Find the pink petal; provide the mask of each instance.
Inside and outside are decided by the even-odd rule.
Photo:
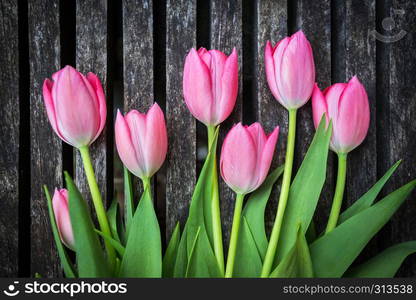
[[[255,189],[256,189],[263,183],[266,178],[270,168],[275,150],[276,145],[278,138],[279,131],[279,127],[277,126],[273,131],[267,138],[266,142],[261,150],[262,151],[259,155],[261,159],[260,160],[258,168],[258,181],[257,181]]]
[[[314,89],[312,95],[312,104],[313,120],[315,128],[318,128],[319,124],[324,113],[326,114],[326,120],[327,126],[329,123],[329,119],[327,111],[327,107],[326,100],[323,94],[319,88],[317,84],[315,84]]]
[[[99,127],[97,132],[93,140],[91,143],[98,138],[98,137],[101,133],[105,125],[107,112],[106,104],[106,100],[105,96],[100,79],[93,73],[91,73],[91,72],[87,74],[87,79],[90,83],[95,92],[98,102],[99,114],[100,118]]]

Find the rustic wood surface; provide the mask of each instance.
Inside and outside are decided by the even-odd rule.
[[[0,112],[1,127],[0,142],[0,233],[2,241],[0,245],[0,277],[13,276],[18,276],[18,233],[19,201],[19,131],[20,111],[18,103],[19,101],[19,63],[18,34],[18,10],[17,1],[13,0],[4,2],[1,7],[0,12],[0,40],[6,42],[0,43],[0,65],[2,69],[0,76],[0,101],[1,105]]]
[[[85,75],[89,72],[95,73],[100,78],[104,91],[106,91],[107,73],[107,0],[97,0],[91,1],[77,0],[76,5],[76,68]],[[107,131],[113,130],[112,123],[112,110],[108,109],[107,114],[109,117],[105,128],[97,140],[91,145],[90,150],[91,158],[102,197],[105,202],[107,199],[107,195],[111,194],[111,181],[107,181],[107,175],[111,174],[108,169],[112,166],[108,163],[113,161],[108,156],[109,150],[113,145],[107,147]],[[80,153],[74,149],[76,158],[75,165],[75,181],[80,191],[86,200],[91,203],[91,197]],[[108,103],[107,97],[107,103],[111,108],[111,103]]]
[[[416,177],[416,143],[415,139],[416,89],[414,82],[416,70],[416,35],[415,30],[416,4],[409,0],[352,1],[332,0],[313,1],[301,0],[233,0],[229,1],[177,0],[124,0],[120,3],[107,0],[78,0],[71,4],[57,0],[31,0],[27,3],[15,0],[3,0],[0,9],[0,63],[2,70],[0,77],[0,129],[0,238],[0,277],[33,276],[38,271],[44,278],[62,275],[51,232],[45,199],[41,187],[46,183],[52,192],[55,187],[62,187],[63,167],[72,169],[72,162],[61,141],[52,130],[45,112],[42,94],[42,82],[65,64],[73,64],[82,72],[94,72],[100,77],[107,94],[108,120],[105,132],[92,147],[93,162],[104,198],[111,201],[115,174],[113,122],[116,109],[146,111],[155,100],[166,110],[169,144],[167,160],[154,185],[157,211],[163,234],[169,237],[177,221],[185,223],[200,161],[196,156],[206,148],[205,126],[198,124],[185,106],[182,90],[182,74],[185,57],[190,48],[198,46],[220,50],[228,54],[236,46],[239,56],[239,91],[236,108],[231,117],[221,126],[220,147],[225,134],[232,125],[241,120],[246,124],[259,120],[268,133],[279,124],[280,133],[274,166],[284,162],[287,131],[287,112],[273,97],[267,85],[264,68],[264,47],[268,39],[274,43],[302,28],[312,44],[319,87],[324,88],[335,82],[345,82],[356,74],[368,92],[371,109],[370,130],[364,143],[350,154],[344,208],[350,205],[372,185],[396,160],[403,159],[402,164],[381,193],[386,194]],[[394,217],[370,243],[359,257],[361,261],[398,242],[416,239],[415,192]],[[311,107],[310,102],[298,112],[295,169],[295,175],[315,131],[312,124]],[[328,178],[314,220],[320,231],[325,226],[333,195],[337,164],[335,155],[330,153],[328,165]],[[233,194],[220,178],[224,239],[227,244],[234,203]],[[74,174],[82,193],[90,198],[79,156],[75,155]],[[397,276],[416,276],[416,255],[407,258]],[[266,215],[267,228],[273,223],[278,194],[274,191]],[[383,41],[383,37],[400,37],[390,43]],[[383,35],[375,40],[374,29]]]
[[[52,235],[46,201],[42,188],[43,183],[47,185],[51,193],[57,188],[62,187],[62,142],[53,131],[47,118],[42,95],[42,86],[44,81],[60,68],[59,6],[59,1],[49,0],[29,1],[28,17],[29,31],[30,92],[30,99],[19,99],[30,102],[31,162],[31,244],[30,250],[31,260],[31,277],[37,272],[44,277],[53,277],[60,274],[60,265]]]

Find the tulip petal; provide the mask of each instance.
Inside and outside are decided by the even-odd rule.
[[[53,208],[55,216],[56,223],[58,228],[59,234],[63,243],[68,247],[75,250],[75,245],[72,228],[69,212],[68,201],[68,194],[67,190],[63,189],[59,190],[55,188],[55,192],[52,201]]]
[[[326,114],[326,121],[327,125],[329,124],[329,120],[328,111],[327,107],[326,100],[323,93],[322,93],[317,84],[315,84],[314,89],[312,95],[312,102],[313,120],[315,128],[318,128],[319,124],[324,113]]]
[[[91,72],[87,74],[87,79],[90,83],[92,87],[95,92],[98,102],[97,102],[99,110],[100,121],[98,130],[94,138],[90,143],[91,143],[96,140],[101,133],[105,125],[107,112],[106,105],[106,101],[105,96],[102,85],[100,80],[95,74]]]
[[[260,160],[258,168],[258,181],[255,189],[256,189],[263,183],[266,178],[270,168],[273,159],[273,155],[274,155],[279,133],[279,127],[277,126],[273,131],[267,138],[266,142],[263,147],[262,151],[259,155],[261,159]]]

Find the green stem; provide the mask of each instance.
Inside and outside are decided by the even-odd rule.
[[[212,214],[213,238],[214,247],[214,251],[221,274],[224,274],[224,263],[223,244],[222,239],[221,218],[220,213],[219,194],[218,181],[217,168],[216,153],[216,149],[213,149],[214,153],[214,165],[212,173],[212,183],[213,189],[212,193],[213,197],[211,202]],[[208,146],[210,152],[211,148],[215,135],[216,127],[212,126],[207,126],[208,132]]]
[[[234,263],[237,246],[239,230],[244,196],[243,194],[237,194],[234,212],[230,241],[227,259],[225,278],[231,278],[233,274]]]
[[[337,180],[335,192],[333,200],[332,206],[325,233],[328,233],[333,230],[336,226],[338,222],[339,215],[342,203],[345,185],[346,178],[347,160],[347,154],[339,153],[338,156],[338,167]]]
[[[150,182],[150,178],[148,177],[145,177],[141,178],[143,185],[143,190],[147,190],[145,189],[148,188],[150,189],[151,184]]]
[[[284,214],[288,199],[289,191],[291,180],[292,168],[293,164],[294,150],[296,130],[296,116],[297,110],[292,108],[289,112],[289,124],[286,153],[284,173],[282,183],[277,212],[270,239],[262,269],[261,277],[268,277],[271,271],[275,257],[276,251],[281,229]]]
[[[79,149],[83,163],[93,202],[100,228],[103,233],[111,237],[112,236],[106,213],[96,179],[90,156],[89,150],[88,146],[84,146]],[[109,242],[104,241],[105,246],[107,250],[109,264],[112,270],[114,269],[116,256],[115,250]]]

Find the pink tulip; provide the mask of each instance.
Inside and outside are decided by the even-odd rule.
[[[214,126],[224,121],[231,113],[235,105],[238,89],[238,59],[236,50],[234,49],[229,57],[217,50],[213,50],[207,51],[204,47],[198,50],[192,49],[187,56],[185,61],[183,81],[183,89],[185,101],[188,108],[194,117],[208,126]]]
[[[43,94],[48,117],[53,129],[62,140],[73,146],[78,148],[89,145],[94,142],[102,131],[104,127],[106,119],[106,104],[103,89],[99,79],[94,73],[89,73],[85,76],[70,66],[67,66],[52,75],[53,81],[46,79],[43,85]]]
[[[240,123],[232,128],[227,135],[223,143],[221,154],[220,164],[221,174],[224,180],[230,188],[239,194],[247,194],[257,189],[262,184],[266,177],[271,164],[280,127],[276,127],[268,137],[259,123],[255,123],[250,126],[244,126]]]
[[[135,175],[141,178],[150,178],[162,165],[165,159],[167,151],[167,134],[164,116],[162,111],[156,102],[149,110],[147,114],[142,114],[136,110],[132,110],[124,117],[118,110],[115,126],[115,132],[116,144],[119,155],[124,165]]]
[[[52,200],[52,204],[56,222],[60,237],[62,241],[67,247],[71,249],[75,249],[75,245],[71,222],[70,217],[68,203],[68,191],[65,189],[55,189],[54,195]]]
[[[268,41],[265,48],[265,67],[268,84],[274,97],[287,109],[296,109],[304,105],[310,99],[315,79],[315,67],[311,45],[301,30],[290,37],[285,38],[272,47],[271,43]]]
[[[337,153],[347,153],[361,144],[366,136],[369,127],[370,117],[369,104],[367,94],[364,88],[355,75],[348,83],[337,83],[329,87],[322,93],[316,84],[315,85],[312,97],[313,118],[315,127],[319,125],[322,115],[326,112],[326,122],[328,123],[331,118],[333,125],[333,132],[330,145],[331,149]]]

